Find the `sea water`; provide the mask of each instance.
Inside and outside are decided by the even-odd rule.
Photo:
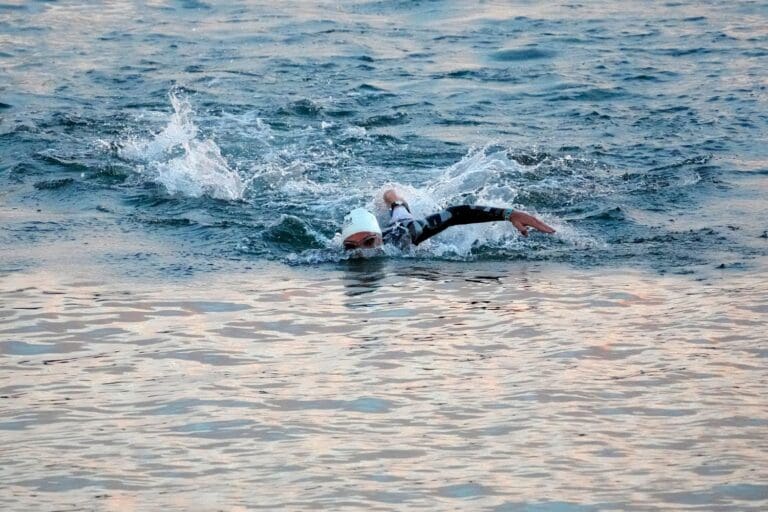
[[[7,510],[87,510],[418,509],[443,510],[764,509],[768,506],[767,379],[768,191],[768,8],[760,2],[597,2],[538,5],[530,2],[108,2],[34,2],[0,4],[0,444],[0,505]],[[558,232],[521,238],[508,223],[455,227],[412,250],[389,249],[364,261],[343,254],[338,234],[344,213],[363,205],[385,219],[381,193],[397,188],[419,217],[463,202],[517,208],[537,214]]]

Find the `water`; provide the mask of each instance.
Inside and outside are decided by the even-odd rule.
[[[192,1],[78,3],[37,1],[0,4],[0,428],[3,442],[0,503],[4,509],[201,510],[258,508],[564,510],[685,508],[763,510],[768,504],[765,359],[768,166],[768,9],[761,2],[592,2],[543,6],[527,2],[358,2],[208,3]],[[557,236],[520,238],[508,224],[490,224],[451,229],[410,252],[391,251],[365,262],[346,259],[337,236],[344,213],[359,205],[383,214],[379,196],[390,186],[403,192],[418,216],[465,202],[524,208],[556,227]]]

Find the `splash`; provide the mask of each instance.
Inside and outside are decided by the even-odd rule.
[[[198,128],[194,121],[194,112],[188,99],[173,91],[168,95],[174,111],[164,129],[149,139],[130,138],[121,145],[118,155],[125,160],[136,162],[138,172],[143,176],[164,186],[169,193],[193,197],[208,196],[216,199],[233,200],[242,200],[246,185],[238,173],[229,166],[217,144],[211,139],[200,137]]]
[[[460,198],[465,201],[482,202],[491,206],[507,206],[515,202],[522,175],[527,171],[524,166],[510,158],[508,151],[493,144],[489,144],[481,148],[473,148],[458,162],[450,166],[429,185],[427,189],[431,195],[447,200],[453,200]]]
[[[552,207],[589,193],[593,197],[610,191],[607,185],[604,191],[592,186],[584,176],[595,173],[595,162],[565,157],[554,158],[547,155],[539,155],[533,160],[515,153],[510,149],[493,143],[483,147],[472,149],[456,163],[443,168],[436,168],[422,186],[392,181],[372,186],[368,180],[353,183],[343,205],[323,204],[330,216],[337,218],[353,206],[363,206],[375,213],[381,225],[386,226],[390,219],[382,197],[386,190],[394,189],[407,200],[415,217],[422,218],[452,205],[475,204],[525,210],[537,216],[558,231],[553,237],[534,233],[529,237],[522,237],[509,222],[483,223],[450,228],[419,245],[403,251],[385,246],[383,255],[396,258],[436,259],[464,261],[489,258],[514,259],[551,259],[566,258],[575,251],[589,251],[606,248],[606,243],[598,237],[580,230],[552,211]],[[289,255],[287,261],[293,264],[310,264],[344,260],[339,232],[328,237],[323,250],[313,249]],[[531,201],[532,196],[540,199],[538,203]],[[343,211],[330,210],[339,205]]]
[[[494,144],[490,144],[480,148],[473,148],[460,160],[444,169],[436,169],[433,177],[423,188],[395,182],[389,183],[376,190],[374,199],[368,203],[368,207],[377,213],[380,224],[387,225],[388,215],[382,199],[384,191],[392,188],[407,200],[415,217],[425,217],[452,205],[467,204],[479,204],[504,208],[514,207],[535,213],[559,232],[565,227],[560,219],[552,215],[537,213],[534,208],[518,204],[517,199],[520,189],[525,188],[531,169],[512,159],[507,149]],[[492,222],[450,228],[425,242],[397,256],[468,260],[485,253],[516,254],[530,249],[555,246],[564,242],[562,237],[539,237],[523,238],[509,222]],[[583,243],[582,237],[566,228],[569,243]]]

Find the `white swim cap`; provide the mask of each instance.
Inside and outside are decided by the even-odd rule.
[[[352,235],[362,232],[369,232],[381,235],[382,232],[375,216],[364,208],[356,208],[345,216],[342,231],[342,239],[345,240]]]

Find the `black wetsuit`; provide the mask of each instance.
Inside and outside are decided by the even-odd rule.
[[[442,211],[421,219],[414,219],[411,215],[406,203],[394,205],[391,211],[392,218],[402,217],[392,222],[382,233],[383,241],[402,247],[412,244],[417,245],[441,232],[450,226],[508,220],[514,210],[493,207],[470,205],[451,206]],[[408,211],[408,215],[395,215],[396,208],[404,208]]]

